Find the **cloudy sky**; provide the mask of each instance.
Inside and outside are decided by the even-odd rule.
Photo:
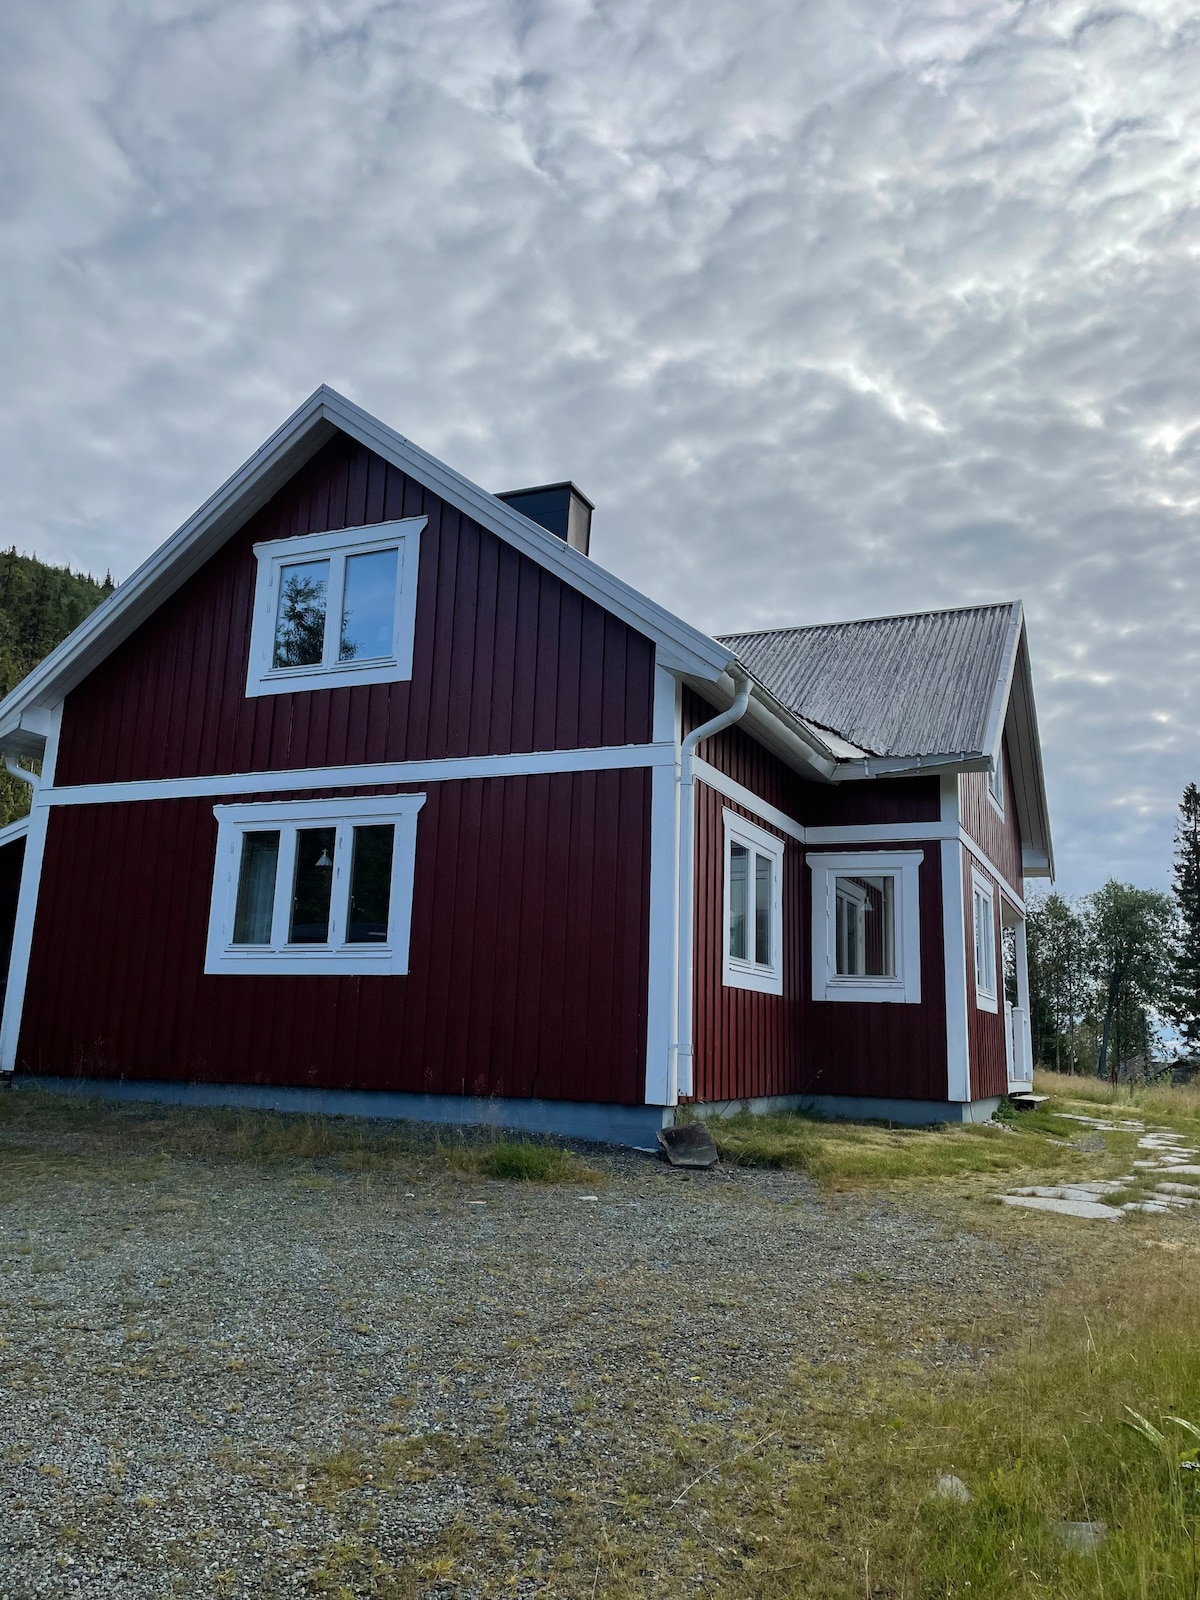
[[[1062,888],[1083,892],[1111,874],[1164,885],[1179,790],[1200,775],[1200,17],[1172,0],[1103,5],[915,0],[20,0],[0,12],[4,320],[0,477],[4,543],[123,577],[324,380],[492,490],[572,475],[598,504],[592,549],[602,563],[711,631],[1020,597],[1027,605]]]

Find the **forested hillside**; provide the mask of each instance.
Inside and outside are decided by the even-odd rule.
[[[0,554],[0,695],[6,694],[113,590],[111,575],[102,581],[42,562],[35,557],[19,555],[15,548]],[[28,811],[28,787],[0,769],[0,826]]]

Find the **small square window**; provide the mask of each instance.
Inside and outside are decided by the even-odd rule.
[[[810,854],[807,859],[813,873],[812,904],[813,994],[816,1000],[920,1002],[919,867],[924,855],[922,851]]]
[[[777,994],[783,993],[782,872],[784,841],[730,810],[724,810],[724,914],[725,918],[723,984]]]
[[[218,842],[205,972],[282,973],[401,973],[407,971],[417,814],[424,802],[423,794],[215,807]]]
[[[976,1003],[979,1009],[998,1012],[997,956],[995,928],[995,893],[992,885],[972,869],[973,932]]]
[[[422,518],[256,544],[257,569],[247,687],[250,696],[351,684],[397,681],[411,677],[419,535],[427,519]]]

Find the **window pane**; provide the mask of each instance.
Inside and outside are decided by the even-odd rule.
[[[755,860],[755,962],[760,965],[771,966],[770,912],[772,863],[770,858],[756,853]]]
[[[280,838],[279,831],[246,832],[243,837],[232,942],[236,945],[269,945],[271,940],[272,918]]]
[[[336,831],[335,826],[297,830],[296,857],[289,939],[291,944],[327,943],[329,934],[329,923]]]
[[[731,841],[730,850],[729,881],[729,953],[731,958],[743,960],[747,959],[748,930],[748,893],[749,853],[745,846]]]
[[[280,592],[275,635],[273,664],[276,668],[319,665],[323,658],[329,566],[328,559],[284,566],[280,573]]]
[[[995,993],[995,966],[993,916],[991,904],[987,896],[976,889],[974,895],[976,978],[977,988],[990,996]]]
[[[838,877],[835,884],[836,918],[835,936],[838,976],[895,977],[895,878],[891,875],[864,877]]]
[[[388,932],[391,874],[394,837],[394,824],[355,827],[354,834],[347,943],[386,942]]]
[[[394,549],[351,556],[346,560],[339,658],[344,661],[392,656],[394,649],[394,620],[398,551]]]

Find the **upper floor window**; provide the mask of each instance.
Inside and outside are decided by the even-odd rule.
[[[811,853],[807,858],[813,874],[812,905],[813,996],[816,1000],[920,1002],[920,971],[919,868],[924,853],[918,850],[898,852]]]
[[[783,993],[782,876],[784,841],[730,810],[724,810],[724,904],[725,910],[723,984],[775,994]]]
[[[215,807],[218,835],[205,971],[253,973],[402,973],[407,971],[417,813],[425,801],[421,794],[269,802]]]
[[[427,519],[420,518],[261,543],[254,547],[258,564],[252,620],[247,692],[250,696],[350,684],[393,681],[411,678],[419,534]]]

